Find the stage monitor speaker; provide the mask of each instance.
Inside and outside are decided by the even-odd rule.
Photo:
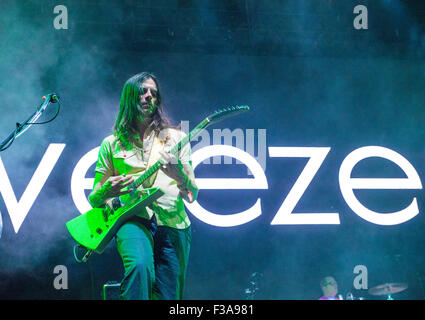
[[[119,300],[119,296],[120,286],[122,284],[116,281],[109,281],[103,285],[103,299],[106,300]]]

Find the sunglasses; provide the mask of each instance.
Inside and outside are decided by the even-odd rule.
[[[336,282],[329,281],[327,282],[322,283],[322,287],[323,285],[324,287],[329,285],[333,286],[336,285]]]
[[[147,88],[141,87],[141,94],[144,95],[149,91],[150,91],[152,96],[155,98],[159,97],[158,96],[158,90],[156,90],[152,88]]]

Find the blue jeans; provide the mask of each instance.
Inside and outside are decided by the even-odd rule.
[[[155,215],[150,221],[136,217],[124,224],[118,231],[116,236],[117,248],[122,259],[125,273],[120,288],[120,299],[138,300],[159,299],[175,300],[182,299],[184,290],[185,280],[191,241],[191,227],[184,229],[179,229],[163,226],[157,226]]]

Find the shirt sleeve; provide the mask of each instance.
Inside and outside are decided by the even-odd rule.
[[[111,145],[107,138],[105,138],[102,142],[99,151],[97,163],[95,168],[95,172],[97,172],[101,173],[105,175],[112,176],[114,171],[112,157],[112,150]]]

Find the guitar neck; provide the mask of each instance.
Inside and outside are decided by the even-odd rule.
[[[169,151],[170,154],[176,155],[185,145],[189,143],[191,139],[200,133],[200,131],[207,127],[210,121],[207,117],[186,136]],[[161,160],[156,161],[151,167],[146,170],[144,174],[143,174],[132,183],[128,188],[135,189],[141,185],[146,180],[156,172],[160,167],[162,163]]]

